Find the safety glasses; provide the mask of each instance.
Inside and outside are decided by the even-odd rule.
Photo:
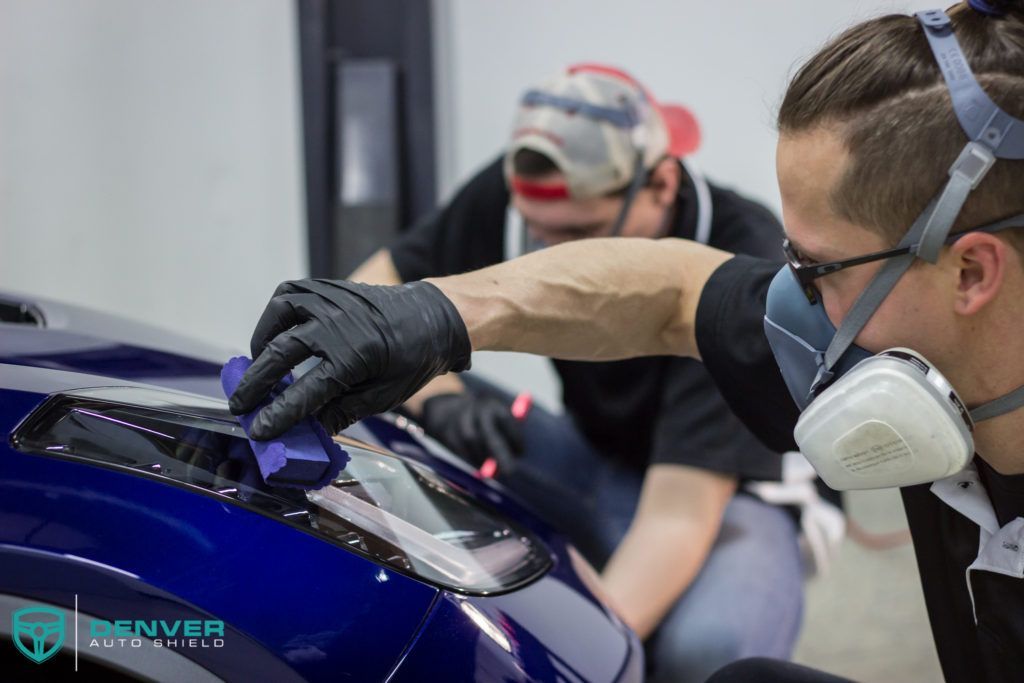
[[[797,279],[812,306],[818,302],[820,295],[814,283],[816,279],[850,267],[909,254],[916,254],[918,244],[896,247],[859,256],[823,263],[804,263],[788,238],[783,243],[783,251],[791,271]],[[999,221],[951,234],[945,239],[944,244],[950,245],[964,235],[974,232],[985,232],[992,233],[1011,228],[1024,227],[1024,214],[1019,214]]]
[[[823,263],[803,263],[800,256],[796,251],[789,239],[783,239],[783,250],[789,266],[811,304],[817,304],[819,297],[818,290],[814,283],[817,278],[854,266],[890,258],[911,253],[915,245],[904,247],[898,247],[855,257]]]

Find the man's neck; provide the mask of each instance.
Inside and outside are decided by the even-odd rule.
[[[975,431],[975,450],[996,472],[1006,475],[1024,474],[1024,407],[1006,414],[977,424]]]
[[[661,224],[655,237],[657,239],[668,237],[672,235],[674,225],[677,219],[677,213],[680,209],[681,202],[677,194],[675,201],[667,207],[664,213]]]

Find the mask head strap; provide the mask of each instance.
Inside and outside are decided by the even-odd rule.
[[[993,151],[996,157],[1007,159],[1024,159],[1024,122],[1010,115],[997,106],[979,85],[955,36],[950,19],[942,10],[926,10],[915,15],[922,26],[949,90],[955,112],[962,128],[970,140],[981,142]]]
[[[624,225],[632,204],[638,192],[647,181],[647,172],[644,168],[643,163],[643,151],[638,149],[636,155],[633,172],[633,176],[626,192],[622,206],[609,236],[614,237],[619,236]]]
[[[943,10],[927,10],[916,14],[925,34],[947,86],[956,116],[969,141],[949,170],[949,178],[929,219],[915,253],[922,259],[935,263],[946,238],[969,193],[978,186],[997,158],[1012,159],[1024,159],[1024,123],[999,108],[979,85],[955,36],[950,19]]]
[[[812,392],[818,390],[833,377],[833,368],[916,257],[935,263],[952,227],[970,192],[978,186],[997,158],[1024,159],[1024,122],[1006,113],[995,104],[977,82],[953,32],[950,18],[941,10],[929,10],[916,14],[946,82],[957,118],[970,141],[949,169],[949,179],[941,191],[920,214],[899,244],[911,247],[911,253],[888,261],[854,303],[826,350]],[[1003,226],[1008,227],[1021,224],[1018,216],[1017,221]]]
[[[1024,404],[1024,385],[1000,397],[975,408],[970,411],[971,418],[976,422],[996,417],[1016,409]]]

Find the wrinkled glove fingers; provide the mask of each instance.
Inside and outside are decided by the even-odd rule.
[[[458,419],[466,450],[471,458],[471,462],[477,466],[482,465],[485,460],[493,456],[492,444],[489,443],[488,435],[485,429],[486,417],[471,406],[460,415]]]
[[[289,331],[278,335],[266,345],[263,352],[254,361],[244,374],[229,401],[229,408],[235,414],[243,414],[254,410],[280,380],[298,364],[313,354],[306,340],[317,322],[310,321],[293,331]]]
[[[274,295],[267,304],[255,328],[250,341],[250,347],[251,357],[256,360],[270,341],[280,334],[308,319],[309,311],[299,305],[303,300],[316,295],[304,294],[297,294],[297,285],[292,282],[285,282],[279,285]]]
[[[315,414],[329,435],[335,435],[355,422],[370,415],[367,396],[362,392],[354,389],[336,398],[328,403]]]
[[[508,447],[513,454],[517,456],[522,454],[525,446],[523,423],[511,415],[511,409],[509,408],[507,414],[502,414],[496,422],[496,426],[503,436]]]
[[[290,385],[268,405],[261,409],[254,419],[250,429],[250,436],[257,440],[265,440],[274,438],[284,433],[307,416],[316,412],[333,399],[345,388],[333,378],[334,369],[328,361],[323,360],[314,368]]]
[[[508,442],[494,419],[485,418],[480,420],[481,441],[486,444],[488,455],[497,461],[499,471],[509,472],[514,466],[515,455],[512,451]]]

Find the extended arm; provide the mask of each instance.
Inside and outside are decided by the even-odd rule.
[[[471,349],[521,351],[563,358],[598,360],[665,354],[697,356],[694,326],[700,294],[712,272],[732,255],[691,241],[611,238],[585,240],[553,247],[522,258],[466,274],[397,286],[374,286],[341,281],[308,280],[283,283],[275,293],[255,329],[251,344],[254,361],[229,403],[236,414],[254,410],[278,380],[293,367],[314,354],[322,361],[258,414],[251,432],[254,438],[273,438],[312,412],[332,431],[365,417],[398,406],[438,373],[468,369]]]
[[[585,240],[553,247],[498,265],[451,277],[430,280],[454,303],[465,324],[474,349],[526,352],[564,359],[611,360],[647,355],[698,356],[694,332],[697,305],[703,286],[713,271],[732,254],[686,240],[609,238]]]

